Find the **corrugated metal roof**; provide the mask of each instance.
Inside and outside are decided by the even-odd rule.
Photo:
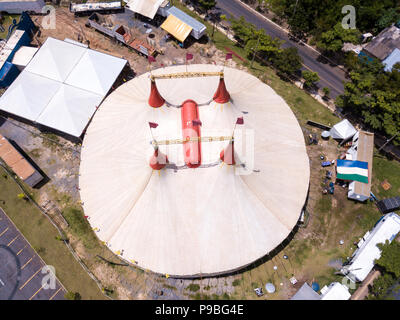
[[[169,15],[173,15],[183,22],[185,23],[198,32],[202,32],[205,28],[206,29],[205,25],[201,23],[184,12],[174,6],[169,9],[167,14]]]
[[[163,29],[172,35],[177,39],[182,42],[186,41],[185,40],[189,35],[192,30],[192,27],[188,25],[184,22],[182,21],[178,18],[171,14],[167,18],[161,26],[162,30]]]
[[[397,48],[392,51],[392,53],[383,61],[382,61],[385,66],[385,71],[389,71],[390,72],[395,64],[399,62],[400,62],[400,50]]]
[[[365,51],[377,58],[381,60],[386,59],[393,50],[400,47],[400,29],[395,26],[392,26],[382,31],[379,35],[372,39],[370,43],[364,48]]]

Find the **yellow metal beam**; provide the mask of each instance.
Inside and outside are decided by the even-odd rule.
[[[231,136],[221,136],[219,137],[195,137],[187,139],[178,139],[170,140],[152,141],[151,144],[154,145],[164,145],[177,144],[181,144],[189,142],[199,142],[197,141],[204,142],[223,141],[232,141],[235,139]]]
[[[207,77],[218,76],[222,77],[224,76],[224,72],[222,71],[220,72],[186,72],[176,73],[157,75],[152,75],[151,78],[152,80],[159,79],[168,79],[183,78],[202,77]]]

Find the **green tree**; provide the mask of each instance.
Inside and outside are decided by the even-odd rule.
[[[389,245],[389,240],[384,244],[379,244],[378,246],[381,250],[381,257],[375,261],[376,264],[385,270],[385,273],[389,273],[393,275],[397,278],[400,278],[400,243],[397,241],[392,241]]]
[[[71,300],[81,300],[81,295],[77,292],[72,292],[68,291],[70,292],[65,293],[64,297],[66,298],[64,299]]]
[[[329,87],[325,87],[322,89],[324,96],[324,98],[328,98],[330,93],[330,89]]]
[[[366,60],[353,66],[353,71],[349,72],[350,81],[345,84],[345,92],[336,101],[337,105],[361,119],[371,129],[385,134],[391,137],[395,135],[400,129],[400,71],[395,65],[391,72],[385,72],[382,63],[377,60],[369,61]],[[400,136],[398,136],[392,141],[396,144],[400,143]]]
[[[195,3],[197,3],[200,7],[201,8],[207,12],[205,13],[207,13],[216,6],[216,1],[214,0],[196,0]]]
[[[334,26],[334,28],[321,34],[321,39],[317,42],[317,46],[322,49],[326,51],[337,52],[341,50],[345,42],[349,42],[355,44],[359,44],[361,35],[357,29],[344,29],[340,22]]]
[[[305,81],[304,84],[306,87],[311,88],[314,86],[316,85],[314,84],[320,80],[319,76],[317,72],[307,71],[309,70],[304,70],[303,72],[302,70],[302,75]]]
[[[290,75],[301,69],[302,64],[302,60],[298,52],[297,48],[293,47],[289,47],[282,50],[282,52],[274,57],[273,59],[273,63],[278,70],[283,73],[286,74]]]
[[[255,25],[246,21],[243,16],[238,19],[233,18],[229,19],[229,20],[236,39],[244,45],[246,53],[250,56],[255,53],[259,56],[265,59],[272,59],[276,54],[280,54],[282,52],[281,48],[280,48],[283,42],[276,38],[273,38],[265,33],[265,30],[261,29],[257,29]]]

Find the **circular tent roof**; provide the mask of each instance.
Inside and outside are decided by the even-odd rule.
[[[151,131],[157,141],[182,138],[181,109],[164,105],[158,109],[148,106],[151,81],[148,73],[131,80],[117,89],[105,100],[95,116],[86,134],[81,155],[80,180],[81,197],[88,220],[101,240],[123,258],[153,272],[178,276],[193,276],[203,274],[219,274],[239,269],[266,255],[286,238],[298,221],[307,193],[309,181],[309,164],[302,132],[295,117],[283,99],[258,79],[240,70],[225,68],[223,76],[232,101],[225,104],[219,104],[211,100],[219,84],[219,77],[204,77],[155,80],[160,94],[169,104],[180,105],[189,98],[197,103],[201,122],[201,137],[230,136],[237,118],[244,117],[244,125],[235,126],[235,166],[220,163],[220,153],[230,141],[201,142],[201,166],[195,169],[182,167],[185,163],[182,144],[159,145],[159,150],[176,166],[175,170],[167,166],[161,171],[152,170],[148,162],[154,151],[148,122],[156,122],[159,126]],[[210,65],[189,65],[189,72],[220,72],[222,67]],[[174,66],[153,71],[153,75],[186,71],[184,66]]]

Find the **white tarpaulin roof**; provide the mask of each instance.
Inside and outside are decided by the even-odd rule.
[[[379,259],[381,255],[381,251],[377,246],[377,244],[383,243],[387,240],[391,242],[400,231],[400,216],[394,213],[389,213],[383,217],[367,237],[364,236],[364,242],[359,246],[361,247],[354,252],[351,263],[342,268],[342,271],[345,275],[347,271],[354,277],[356,281],[363,281],[374,267],[375,259]]]
[[[73,44],[52,38],[48,38],[26,67],[0,99],[0,109],[15,115],[41,124],[76,137],[80,136],[95,111],[126,64],[126,60],[115,57]]]
[[[345,119],[340,122],[335,125],[334,125],[330,131],[331,137],[335,139],[341,139],[346,140],[352,138],[357,132],[357,131],[350,122],[346,119]]]
[[[235,149],[238,158],[246,162],[246,174],[240,176],[241,166],[220,165],[219,158],[221,150],[226,147],[227,141],[201,142],[202,167],[194,169],[176,169],[166,168],[157,173],[149,167],[149,159],[153,152],[148,121],[160,124],[153,132],[157,140],[182,138],[181,109],[164,106],[156,109],[149,106],[150,81],[148,72],[117,88],[103,103],[100,112],[96,113],[85,137],[82,151],[79,183],[85,214],[100,239],[106,242],[111,250],[130,262],[136,261],[139,267],[163,274],[178,275],[215,274],[237,269],[249,264],[273,250],[288,236],[299,219],[307,194],[309,182],[309,162],[301,129],[292,111],[282,98],[260,80],[245,72],[225,67],[224,78],[232,100],[225,104],[210,102],[218,86],[219,77],[174,78],[157,80],[157,86],[162,96],[171,104],[180,105],[187,99],[192,99],[199,104],[202,137],[231,135],[237,118],[243,116],[245,125],[238,125],[235,131]],[[170,162],[180,166],[184,165],[183,144],[172,144],[159,146],[161,152],[167,154]],[[206,65],[189,65],[188,72],[221,72],[222,66]],[[185,71],[185,65],[153,70],[153,75]]]
[[[334,282],[329,285],[324,292],[323,294],[321,289],[321,300],[346,300],[350,299],[351,295],[348,288],[344,285],[338,282]]]
[[[127,3],[128,8],[133,11],[147,17],[151,19],[153,19],[156,14],[158,9],[160,6],[165,0],[128,0]]]
[[[21,46],[17,51],[14,56],[12,60],[12,64],[19,66],[26,66],[31,60],[38,50],[39,49],[35,47]]]

